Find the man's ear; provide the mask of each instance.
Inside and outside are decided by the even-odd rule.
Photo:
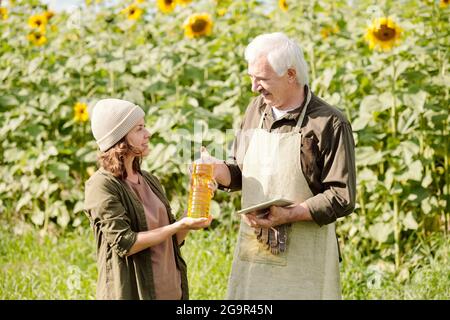
[[[296,70],[292,68],[289,68],[287,71],[288,77],[288,81],[291,83],[296,81]]]

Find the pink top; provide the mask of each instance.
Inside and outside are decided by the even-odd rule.
[[[182,296],[181,281],[181,277],[180,272],[177,268],[175,260],[175,255],[173,246],[172,237],[171,237],[158,244],[150,247],[151,253],[153,276],[156,298],[158,300],[180,300]],[[168,225],[169,221],[167,211],[164,205],[151,189],[140,174],[138,174],[138,184],[127,179],[126,182],[135,193],[143,205],[147,223],[148,230],[151,230]]]

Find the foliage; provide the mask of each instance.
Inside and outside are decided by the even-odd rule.
[[[233,138],[228,129],[236,128],[252,95],[243,54],[246,45],[256,34],[281,30],[301,42],[310,68],[311,87],[316,94],[342,110],[352,122],[357,148],[358,205],[355,213],[338,224],[341,242],[355,248],[372,263],[383,262],[393,264],[399,277],[403,263],[414,269],[421,259],[410,261],[407,254],[434,233],[448,232],[449,174],[449,142],[448,7],[440,7],[436,1],[382,1],[375,7],[368,1],[285,1],[288,10],[281,10],[275,1],[195,1],[166,13],[160,12],[151,1],[138,4],[141,11],[127,9],[132,1],[123,1],[113,6],[99,4],[81,8],[73,13],[56,13],[46,24],[45,30],[33,29],[27,24],[31,15],[40,15],[47,9],[37,0],[17,0],[0,24],[0,138],[0,214],[9,223],[24,221],[46,231],[55,224],[62,228],[87,227],[82,213],[84,182],[96,167],[96,148],[85,116],[73,110],[87,103],[89,109],[99,98],[112,97],[128,99],[144,107],[151,134],[152,153],[144,162],[144,167],[159,176],[178,215],[185,210],[187,201],[187,166],[202,144],[223,158]],[[367,26],[373,17],[390,16],[403,31],[398,46],[381,53],[372,51],[364,40]],[[240,207],[239,194],[217,193],[213,205],[215,214],[222,213],[216,227],[235,227],[234,210]],[[193,13],[209,13],[213,21],[212,34],[191,39],[184,36],[183,24]],[[45,32],[46,42],[28,39],[29,32]]]
[[[57,236],[40,232],[30,227],[18,226],[8,229],[3,226],[0,230],[0,285],[0,300],[21,299],[95,299],[96,269],[94,240],[91,230],[80,228]],[[400,281],[391,267],[383,263],[371,264],[370,257],[361,254],[356,244],[349,244],[343,247],[344,260],[341,264],[343,299],[447,299],[450,295],[450,265],[448,261],[448,250],[450,243],[440,234],[424,242],[407,255],[410,260],[421,259],[420,265],[402,272],[403,277]],[[231,265],[232,255],[237,235],[237,230],[219,226],[207,230],[190,233],[182,250],[182,254],[187,262],[191,300],[205,300],[224,299]],[[421,255],[426,255],[427,259],[422,259]]]
[[[69,232],[58,236],[40,232],[32,228],[22,225],[17,225],[16,227],[7,229],[4,225],[0,229],[0,241],[2,245],[0,249],[0,300],[21,299],[94,299],[97,274],[95,259],[95,248],[93,236],[91,230],[79,228],[73,232]]]

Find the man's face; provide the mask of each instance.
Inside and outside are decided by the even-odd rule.
[[[270,65],[266,57],[259,58],[249,65],[248,69],[248,73],[251,78],[252,84],[252,91],[260,93],[263,97],[265,103],[272,107],[283,108],[286,101],[289,101],[289,96],[288,73],[287,73],[280,77],[273,69]]]

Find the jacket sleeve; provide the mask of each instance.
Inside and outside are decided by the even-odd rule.
[[[309,209],[312,217],[315,222],[321,226],[334,222],[338,218],[348,215],[354,210],[355,206],[356,189],[355,146],[350,124],[344,122],[336,126],[333,130],[332,138],[329,141],[327,148],[324,149],[323,158],[323,168],[321,178],[322,185],[324,186],[324,191],[306,200],[305,202]]]
[[[137,237],[137,233],[131,230],[129,217],[125,208],[119,199],[118,190],[116,190],[113,184],[104,179],[98,179],[93,181],[87,181],[85,192],[85,208],[95,229],[102,233],[103,237],[110,247],[121,257],[125,257],[135,242]]]

